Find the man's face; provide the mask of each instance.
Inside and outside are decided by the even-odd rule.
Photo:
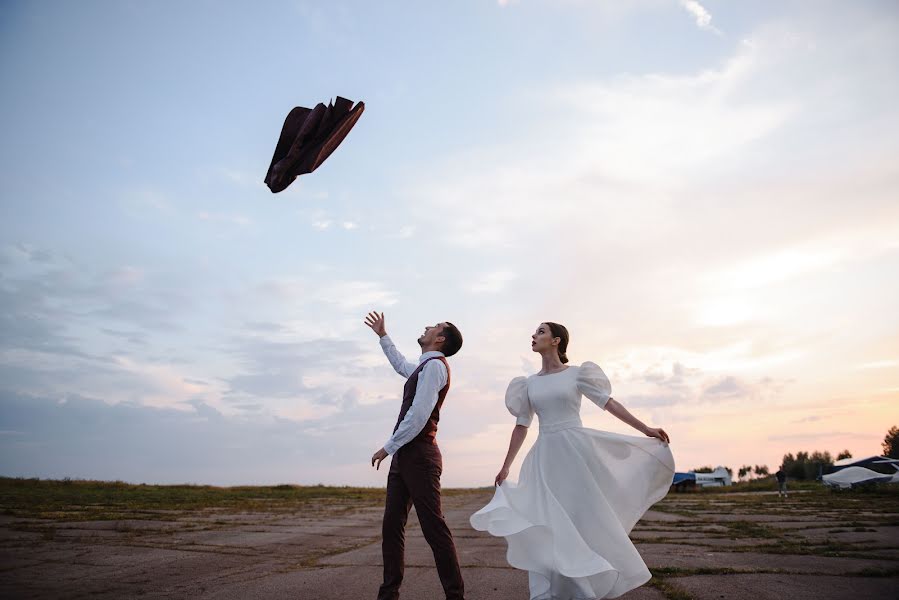
[[[438,323],[438,324],[425,327],[425,330],[418,340],[418,342],[422,347],[436,344],[443,341],[442,331],[446,324],[444,323]]]

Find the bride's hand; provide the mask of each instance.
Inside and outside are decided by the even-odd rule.
[[[503,467],[496,476],[495,481],[495,485],[498,486],[502,484],[504,480],[508,477],[509,473],[509,469],[507,467]]]
[[[648,428],[646,432],[645,432],[647,436],[657,438],[666,443],[670,443],[670,440],[667,434],[663,429],[659,428]]]

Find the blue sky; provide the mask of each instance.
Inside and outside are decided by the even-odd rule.
[[[454,364],[454,387],[440,423],[447,485],[487,485],[501,463],[513,421],[503,407],[502,392],[510,378],[539,368],[527,340],[539,321],[554,320],[570,326],[572,361],[595,360],[611,375],[616,397],[645,420],[667,428],[679,467],[776,463],[784,452],[816,448],[870,455],[899,414],[899,212],[898,11],[892,2],[609,2],[479,1],[422,5],[418,3],[269,2],[262,6],[214,2],[5,3],[0,11],[0,124],[5,131],[0,160],[0,474],[48,477],[92,477],[154,482],[383,484],[365,461],[385,441],[395,420],[402,381],[392,373],[361,318],[369,308],[385,310],[391,335],[410,357],[423,326],[448,319],[460,325],[467,342]],[[365,102],[367,111],[326,165],[276,196],[262,184],[285,114],[295,105],[310,106],[338,95]],[[584,407],[589,425],[624,432],[625,426]]]

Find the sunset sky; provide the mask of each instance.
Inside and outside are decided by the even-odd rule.
[[[611,377],[614,397],[649,424],[666,428],[679,471],[706,465],[766,464],[774,470],[785,452],[849,449],[855,456],[879,454],[886,430],[899,421],[899,6],[896,2],[473,0],[454,2],[3,2],[0,16],[0,475],[113,479],[152,483],[385,485],[387,472],[369,467],[369,457],[388,439],[398,412],[403,380],[392,371],[362,317],[371,309],[385,311],[390,336],[411,360],[424,326],[449,319],[461,328],[466,343],[451,361],[453,384],[439,420],[445,487],[492,485],[515,424],[502,399],[509,379],[541,368],[529,337],[542,320],[562,322],[571,330],[570,359],[598,362]],[[275,196],[262,183],[286,113],[339,95],[366,103],[365,113],[342,145],[320,169]],[[585,400],[582,414],[589,427],[641,435]]]

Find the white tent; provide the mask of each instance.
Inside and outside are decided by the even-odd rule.
[[[843,459],[835,462],[833,466],[834,471],[822,476],[823,483],[833,488],[848,489],[858,485],[872,483],[899,483],[899,460],[885,457],[876,456],[860,459]],[[895,471],[891,474],[881,473],[865,467],[875,465],[890,465]]]

